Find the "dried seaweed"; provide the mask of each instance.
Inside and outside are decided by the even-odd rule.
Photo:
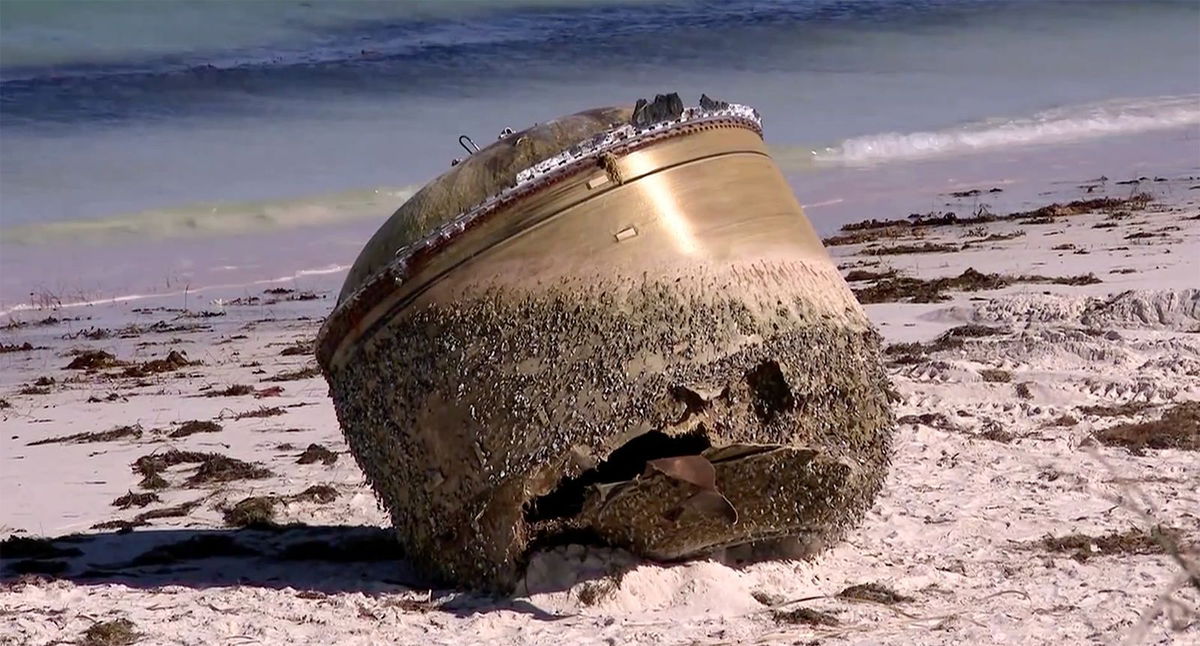
[[[130,491],[125,494],[113,500],[112,505],[123,509],[127,509],[131,507],[144,507],[154,502],[162,502],[157,494],[153,493],[134,493]]]
[[[184,353],[172,349],[165,358],[152,360],[144,363],[129,366],[121,373],[123,377],[140,378],[155,374],[174,371],[184,367],[199,365],[200,361],[189,361]]]
[[[835,616],[830,613],[808,608],[801,607],[792,610],[784,611],[772,611],[771,616],[779,624],[800,624],[816,626],[837,626],[841,623]]]
[[[115,356],[110,353],[100,350],[86,350],[77,355],[64,369],[92,371],[126,365],[124,362],[117,360]]]
[[[1137,423],[1124,423],[1096,432],[1096,439],[1104,445],[1124,447],[1135,453],[1140,453],[1147,449],[1175,449],[1196,451],[1200,449],[1200,402],[1185,402],[1165,411],[1160,419]]]
[[[1020,283],[1053,284],[1078,286],[1103,282],[1093,274],[1061,277],[1051,277],[1036,275],[1009,276],[998,274],[985,274],[969,267],[959,276],[925,279],[902,276],[880,280],[876,284],[853,291],[861,304],[868,304],[890,302],[935,303],[951,299],[946,291],[975,291],[997,289]]]
[[[77,642],[79,646],[128,646],[138,641],[141,636],[135,629],[135,623],[123,618],[94,624],[85,631],[81,639]]]
[[[1123,532],[1111,532],[1107,534],[1093,537],[1080,533],[1074,533],[1061,536],[1046,536],[1038,542],[1041,547],[1049,551],[1069,554],[1072,559],[1082,562],[1094,557],[1122,554],[1139,555],[1161,554],[1165,553],[1160,537],[1163,533],[1177,539],[1178,531],[1160,526],[1154,526],[1149,533],[1139,528],[1133,528]]]
[[[27,446],[34,446],[52,444],[76,444],[105,442],[123,439],[139,439],[143,434],[143,429],[137,425],[123,426],[106,431],[77,433],[71,435],[48,438],[27,443]]]
[[[333,464],[338,460],[338,455],[321,445],[313,443],[309,445],[297,460],[297,464],[311,464],[319,461],[328,466]]]
[[[951,244],[925,242],[921,244],[905,244],[869,249],[862,251],[866,255],[897,255],[927,253],[948,253],[960,251],[961,247]]]
[[[149,479],[156,476],[162,481],[161,474],[169,467],[186,463],[196,463],[200,465],[196,472],[185,481],[189,486],[242,479],[261,479],[274,475],[266,468],[216,453],[205,453],[172,449],[167,451],[138,458],[133,464],[134,470]]]
[[[849,586],[836,595],[841,598],[859,600],[891,605],[912,601],[913,598],[899,593],[887,586],[874,582]]]
[[[176,429],[168,435],[172,438],[180,438],[189,436],[198,433],[209,433],[220,432],[223,428],[218,424],[211,421],[190,420],[184,422]]]
[[[320,370],[315,366],[309,366],[295,370],[283,372],[263,380],[269,382],[282,382],[308,379],[320,375]]]

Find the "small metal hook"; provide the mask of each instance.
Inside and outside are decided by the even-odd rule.
[[[505,127],[500,133],[498,139],[504,139],[514,134],[514,132],[510,127]]]
[[[473,154],[479,151],[480,149],[468,135],[460,135],[458,140],[460,145],[466,150],[468,154]]]

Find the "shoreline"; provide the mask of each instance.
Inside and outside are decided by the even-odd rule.
[[[1146,176],[1150,192],[1161,192],[1152,179],[1158,177],[1200,176],[1200,161],[1194,153],[1200,130],[1187,127],[1055,144],[1002,147],[972,153],[863,165],[814,165],[806,152],[798,158],[790,148],[771,149],[796,194],[804,201],[807,215],[821,234],[830,235],[842,225],[866,217],[902,217],[908,213],[951,210],[964,214],[982,206],[1000,214],[1075,199],[1081,185],[1095,184],[1098,177],[1112,178],[1100,193],[1122,195],[1118,182]],[[403,190],[395,203],[376,202],[377,216],[362,215],[362,205],[353,206],[353,217],[330,216],[330,224],[249,230],[221,235],[202,235],[194,231],[179,237],[126,234],[94,242],[75,242],[66,238],[34,244],[0,243],[0,326],[15,312],[39,308],[39,303],[101,301],[137,296],[150,299],[176,296],[187,286],[229,299],[252,294],[256,285],[299,279],[331,267],[348,266],[378,225],[402,204]],[[984,190],[1002,189],[979,197],[954,197],[954,193],[985,184]],[[282,200],[302,212],[300,202]]]
[[[968,223],[864,226],[828,236],[866,232],[862,240],[827,247],[856,291],[877,294],[864,308],[888,344],[885,354],[898,399],[896,451],[885,488],[862,526],[815,559],[732,566],[715,559],[665,565],[633,561],[621,551],[570,545],[534,557],[520,596],[498,599],[443,588],[413,575],[389,538],[388,523],[342,439],[323,378],[314,372],[309,344],[336,297],[339,274],[325,274],[290,292],[238,289],[195,303],[117,303],[78,310],[92,318],[1,330],[2,407],[0,539],[50,537],[4,547],[0,613],[15,619],[0,640],[38,644],[77,638],[97,622],[127,620],[148,642],[401,643],[736,643],[986,643],[1004,634],[1016,642],[1099,642],[1140,633],[1147,644],[1200,636],[1200,596],[1178,580],[1181,570],[1156,536],[1191,550],[1200,542],[1200,443],[1200,433],[1173,438],[1164,428],[1187,428],[1190,402],[1200,401],[1200,284],[1189,261],[1200,256],[1200,191],[1192,174],[1166,175],[1151,202]],[[1100,197],[1069,177],[1038,206]],[[907,212],[865,212],[866,218],[907,220]],[[1083,274],[1097,278],[1089,284],[1055,284]],[[949,201],[933,188],[928,204]],[[954,282],[970,270],[985,278]]]

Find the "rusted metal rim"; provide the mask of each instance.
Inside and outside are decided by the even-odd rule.
[[[551,186],[586,173],[593,172],[625,156],[664,141],[708,130],[735,128],[750,130],[762,137],[761,121],[753,110],[744,106],[734,105],[720,110],[704,112],[690,107],[680,119],[656,124],[641,130],[619,129],[596,138],[590,145],[578,146],[520,173],[516,185],[485,200],[413,244],[398,250],[392,260],[335,308],[322,327],[317,338],[317,359],[322,368],[328,372],[342,347],[361,338],[369,321],[375,319],[375,310],[388,302],[392,294],[415,277],[432,259],[460,241],[463,237],[499,214],[511,211],[514,206]]]

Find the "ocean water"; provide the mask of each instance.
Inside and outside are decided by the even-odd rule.
[[[78,300],[169,290],[171,286],[247,282],[350,264],[363,240],[415,189],[450,166],[461,133],[485,143],[504,127],[519,128],[581,109],[677,91],[692,103],[702,93],[755,106],[763,113],[768,141],[817,227],[826,231],[851,218],[901,216],[940,187],[970,181],[1013,182],[1037,166],[1079,177],[1146,169],[1200,170],[1200,4],[1191,0],[899,0],[519,1],[452,0],[393,2],[297,0],[0,0],[0,312],[25,305],[31,292],[50,291]]]

